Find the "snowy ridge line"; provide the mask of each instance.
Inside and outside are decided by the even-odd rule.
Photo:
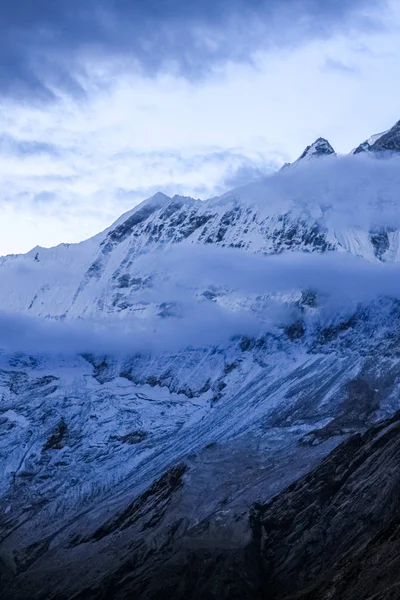
[[[343,159],[329,156],[283,172],[256,183],[236,189],[220,197],[203,202],[181,197],[172,198],[158,194],[126,214],[113,226],[101,234],[80,244],[64,245],[49,249],[36,249],[25,255],[3,257],[0,261],[0,310],[61,320],[114,316],[125,317],[134,315],[145,320],[159,314],[167,318],[179,311],[169,296],[166,282],[176,263],[168,265],[166,257],[175,249],[184,262],[191,248],[207,249],[214,248],[237,249],[237,256],[288,255],[292,253],[354,255],[376,264],[399,262],[400,209],[400,173],[398,159],[376,160],[362,156]],[[193,286],[189,292],[219,305],[236,303],[231,290],[226,291],[215,280],[211,287]],[[159,286],[164,285],[165,297],[155,299]],[[165,262],[165,271],[161,273],[159,265]]]

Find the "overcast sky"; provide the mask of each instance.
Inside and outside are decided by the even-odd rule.
[[[387,129],[400,119],[400,83],[398,72],[400,61],[400,2],[394,0],[88,0],[16,0],[0,3],[0,254],[27,251],[35,245],[52,245],[65,241],[79,241],[103,229],[124,212],[157,190],[206,198],[276,170],[284,162],[293,160],[319,135],[327,138],[339,153],[346,153],[372,134]]]

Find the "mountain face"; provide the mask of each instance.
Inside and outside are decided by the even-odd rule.
[[[336,154],[333,148],[329,142],[324,138],[319,137],[313,144],[307,146],[303,152],[297,160],[292,164],[295,165],[302,161],[307,160],[312,160],[316,158],[326,157],[331,155],[336,156]],[[290,163],[285,163],[281,170],[282,170],[293,165]]]
[[[299,161],[304,159],[308,159],[316,157],[320,157],[324,156],[335,155],[335,151],[328,141],[324,138],[319,137],[312,145],[306,147],[306,148],[298,160]]]
[[[3,284],[0,289],[0,310],[58,319],[106,316],[112,314],[146,314],[151,310],[162,311],[165,299],[155,306],[143,297],[143,292],[152,288],[157,277],[152,259],[162,252],[176,248],[221,248],[241,250],[244,254],[281,255],[289,252],[322,253],[334,251],[373,260],[397,262],[400,256],[399,231],[388,215],[388,224],[368,224],[361,220],[343,218],[342,213],[348,210],[348,197],[360,194],[357,185],[367,188],[365,197],[354,198],[354,212],[362,214],[370,209],[378,212],[376,200],[382,186],[382,181],[374,181],[372,171],[367,182],[363,178],[337,183],[343,175],[340,162],[334,170],[324,164],[321,171],[315,163],[317,181],[313,187],[308,180],[303,193],[304,172],[283,172],[261,183],[250,184],[222,196],[205,201],[176,196],[171,198],[159,193],[123,217],[108,230],[81,244],[61,245],[50,249],[36,248],[27,254],[0,258],[0,271]],[[394,202],[398,186],[397,180],[387,202]],[[213,290],[199,288],[198,293],[215,294]],[[332,208],[332,202],[338,202],[338,209]],[[143,256],[148,258],[146,265]]]
[[[268,505],[256,507],[252,517],[254,537],[263,568],[263,586],[270,597],[279,598],[291,597],[295,593],[297,598],[363,599],[370,598],[382,599],[399,598],[400,532],[399,477],[398,460],[400,449],[400,413],[360,435],[350,438],[329,455],[317,469],[291,486]]]
[[[378,154],[383,153],[396,153],[400,152],[400,120],[389,130],[380,134],[376,134],[358,146],[353,152],[353,154],[357,154],[365,152],[370,152]]]
[[[226,599],[321,600],[328,598],[335,600],[369,599],[386,600],[399,598],[400,574],[400,505],[398,501],[400,478],[398,463],[400,448],[400,413],[393,418],[344,442],[327,456],[319,466],[292,484],[267,504],[255,504],[250,517],[251,531],[245,545],[221,545],[216,553],[210,546],[214,523],[207,520],[177,539],[168,540],[161,553],[156,551],[146,562],[147,577],[139,581],[128,565],[107,582],[107,590],[88,590],[78,598],[107,598],[110,592],[114,598],[127,598],[130,592],[134,597],[175,599],[194,598]]]
[[[157,194],[123,216],[107,230],[80,244],[34,249],[26,255],[0,257],[0,598],[80,598],[370,598],[367,586],[347,580],[356,568],[371,582],[371,565],[397,559],[395,539],[385,533],[398,516],[395,510],[398,417],[388,422],[400,407],[400,319],[398,203],[400,188],[396,158],[376,161],[373,154],[337,158],[328,142],[320,138],[291,169],[203,202],[192,198]],[[388,567],[382,574],[379,594],[398,584]],[[336,589],[324,564],[333,563]]]

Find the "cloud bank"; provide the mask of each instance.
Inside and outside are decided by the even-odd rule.
[[[246,254],[234,249],[190,246],[161,253],[156,258],[143,257],[139,266],[145,269],[149,260],[154,267],[154,287],[148,292],[138,293],[136,300],[173,306],[175,315],[167,316],[156,313],[144,318],[128,315],[123,318],[108,315],[100,319],[84,319],[59,321],[45,320],[18,314],[0,313],[0,348],[8,352],[72,354],[83,353],[126,355],[137,353],[153,353],[174,352],[186,348],[225,345],[235,336],[248,335],[256,337],[266,333],[283,334],[284,327],[298,318],[305,318],[310,329],[348,317],[361,305],[365,306],[379,298],[388,297],[400,300],[400,264],[373,263],[342,253],[329,253],[325,255],[295,253],[276,256],[266,256]],[[318,308],[314,314],[304,316],[297,303],[301,291],[312,289],[317,293]],[[194,292],[212,289],[221,301],[214,301]]]
[[[163,70],[182,74],[187,78],[200,77],[217,65],[227,61],[249,61],[254,51],[275,46],[294,46],[314,38],[323,38],[339,30],[343,33],[354,28],[365,30],[377,27],[377,10],[386,3],[379,0],[235,0],[166,0],[162,2],[158,0],[62,0],[58,2],[51,0],[16,0],[12,2],[3,2],[0,11],[0,88],[3,95],[25,102],[29,94],[29,101],[47,102],[55,100],[60,93],[84,98],[88,86],[104,85],[104,74],[119,68],[139,71],[151,76]]]
[[[219,203],[228,203],[235,200],[257,206],[261,214],[283,214],[290,211],[293,215],[308,215],[324,224],[340,230],[357,227],[368,233],[369,228],[384,226],[391,228],[400,228],[400,159],[397,155],[380,158],[361,154],[348,156],[330,157],[307,162],[301,162],[289,168],[262,179],[261,181],[232,190],[221,197]]]

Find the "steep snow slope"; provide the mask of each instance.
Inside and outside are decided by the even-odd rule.
[[[318,157],[333,155],[335,155],[335,151],[329,142],[324,138],[319,137],[313,144],[306,147],[304,151],[296,162],[297,163],[303,160],[309,160]]]
[[[303,152],[297,160],[293,163],[286,163],[282,166],[281,171],[286,169],[289,167],[295,166],[302,162],[318,159],[324,157],[331,155],[336,155],[334,150],[329,141],[324,138],[319,137],[314,143],[307,146]]]

